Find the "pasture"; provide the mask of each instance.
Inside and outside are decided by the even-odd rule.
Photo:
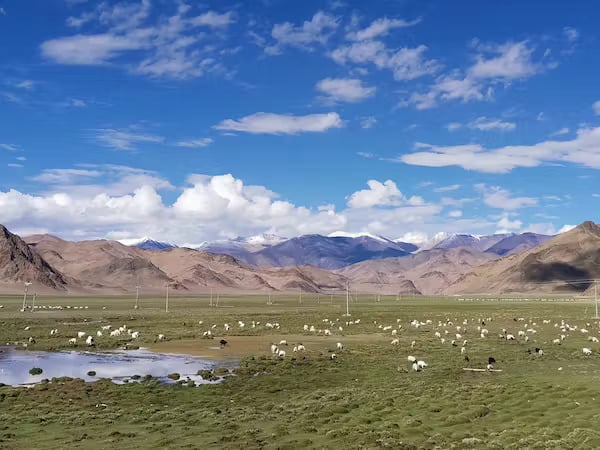
[[[351,317],[345,317],[345,297],[304,295],[300,303],[298,296],[274,296],[268,306],[265,295],[220,296],[219,307],[210,307],[208,297],[172,297],[166,314],[164,298],[142,298],[136,311],[132,297],[38,297],[36,312],[20,312],[22,297],[0,297],[0,344],[28,343],[25,350],[87,349],[84,337],[74,345],[67,342],[81,331],[93,335],[105,325],[140,331],[133,343],[163,353],[182,352],[214,359],[239,360],[239,370],[221,384],[192,387],[186,384],[162,385],[153,380],[117,386],[106,379],[88,384],[80,380],[62,379],[28,388],[0,387],[0,448],[221,448],[291,448],[391,448],[395,449],[440,448],[547,449],[600,448],[600,434],[595,423],[600,419],[600,344],[589,339],[600,336],[599,321],[593,320],[594,306],[589,300],[473,300],[382,297],[378,303],[373,296],[358,296],[350,305]],[[133,340],[127,333],[113,337],[106,334],[95,339],[96,350],[117,348]],[[411,354],[429,365],[416,373],[406,358]],[[485,369],[490,356],[498,372],[464,372],[463,367]],[[283,359],[272,354],[270,346],[286,339]],[[291,351],[300,343],[307,348],[303,353]],[[228,340],[224,349],[216,348],[220,339]],[[593,350],[589,357],[582,353],[584,346]],[[506,334],[514,334],[515,341],[505,339]],[[490,332],[482,338],[482,327]],[[204,336],[210,330],[214,340]]]

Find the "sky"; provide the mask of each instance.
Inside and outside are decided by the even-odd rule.
[[[597,26],[600,4],[582,1],[577,8],[558,0],[508,0],[503,2],[410,0],[233,1],[115,0],[0,0],[0,183],[0,222],[18,234],[50,233],[70,240],[152,238],[182,245],[266,233],[289,237],[312,233],[369,233],[420,244],[441,233],[539,232],[554,235],[586,220],[598,220],[600,155],[600,45]]]

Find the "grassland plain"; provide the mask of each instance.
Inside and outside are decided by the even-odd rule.
[[[593,304],[583,301],[493,301],[446,299],[407,299],[359,297],[350,305],[352,317],[343,317],[346,299],[325,297],[273,297],[274,305],[266,305],[264,296],[220,296],[220,307],[209,307],[208,297],[172,297],[168,313],[164,313],[164,298],[143,298],[137,311],[131,298],[90,298],[58,297],[38,298],[37,305],[85,306],[89,309],[38,310],[20,313],[21,298],[0,296],[0,343],[26,342],[32,336],[36,342],[23,351],[69,349],[68,339],[81,331],[92,334],[108,323],[141,331],[137,344],[159,351],[204,354],[215,344],[201,337],[214,323],[216,338],[230,339],[227,357],[241,357],[240,369],[221,384],[190,387],[183,385],[163,386],[154,381],[118,386],[105,379],[94,383],[65,379],[28,388],[0,387],[0,448],[21,449],[44,448],[267,448],[344,448],[444,449],[451,448],[537,449],[600,448],[600,345],[587,340],[600,334],[599,322],[593,319]],[[465,319],[468,361],[450,341]],[[518,330],[536,329],[528,341],[509,342],[498,337],[503,328],[517,336]],[[272,358],[269,343],[288,339],[287,356],[283,361]],[[97,339],[98,350],[120,347],[129,339],[103,336]],[[554,325],[562,320],[576,327],[560,346],[551,343],[562,334]],[[498,373],[465,372],[462,367],[485,368],[489,356],[496,358]],[[418,374],[409,369],[408,354],[424,359],[430,366]],[[332,330],[332,337],[303,332],[303,324]],[[378,325],[397,327],[400,346],[391,346],[391,331],[383,331]],[[291,347],[300,341],[308,348],[305,354],[292,355]],[[484,320],[490,336],[483,340],[476,329]],[[412,319],[433,323],[417,328],[409,326]],[[544,356],[527,353],[536,346],[544,349]],[[444,345],[433,334],[438,330],[448,339]],[[280,323],[280,330],[265,328],[267,322]],[[592,357],[582,355],[583,346],[593,348]],[[452,320],[453,326],[438,327],[438,321]],[[334,349],[338,340],[346,346],[340,353]],[[159,332],[167,336],[167,342],[156,342]],[[325,318],[335,321],[335,327],[322,323]],[[361,323],[348,326],[344,322],[358,319]],[[329,359],[332,350],[339,354],[336,360]],[[49,334],[53,328],[60,330],[56,337]],[[85,351],[83,339],[77,347]],[[227,333],[223,323],[232,325]],[[251,321],[261,323],[252,329]]]

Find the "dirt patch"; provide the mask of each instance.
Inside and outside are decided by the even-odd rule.
[[[227,345],[221,347],[219,343],[221,338],[207,339],[180,340],[156,343],[148,347],[151,351],[159,353],[185,354],[219,360],[226,359],[234,359],[252,355],[269,354],[271,343],[279,344],[280,340],[286,340],[288,345],[280,345],[281,348],[291,355],[294,345],[301,343],[305,346],[307,352],[325,352],[335,349],[337,342],[342,342],[347,349],[353,344],[380,342],[384,343],[390,340],[388,336],[368,334],[356,334],[358,335],[338,336],[289,335],[245,336],[226,336]]]

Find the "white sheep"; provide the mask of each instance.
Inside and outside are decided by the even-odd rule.
[[[333,352],[330,356],[330,357],[331,360],[335,360],[337,357],[338,356],[334,353]]]
[[[81,331],[77,333],[78,337],[78,338],[82,338],[86,336],[86,333]]]
[[[582,351],[585,356],[590,356],[592,354],[592,350],[588,348],[583,348]]]
[[[89,335],[88,337],[87,335],[86,344],[89,346],[94,346],[94,340],[93,336]]]
[[[414,339],[411,343],[411,348],[414,348],[416,346],[416,342]]]
[[[278,357],[282,359],[285,358],[286,354],[287,353],[283,350],[279,350],[278,355]]]
[[[280,340],[279,345],[286,345],[286,346],[288,345],[287,340]]]
[[[505,338],[506,338],[507,341],[512,340],[514,341],[515,340],[515,336],[511,334],[507,334]]]
[[[70,345],[76,345],[77,341],[77,338],[70,338],[72,339],[68,339],[70,340],[68,341]]]
[[[417,361],[415,357],[411,355],[410,354],[407,358],[408,362],[415,362]]]
[[[271,352],[274,354],[278,353],[279,349],[278,349],[277,345],[273,344],[271,344]]]
[[[158,340],[160,341],[164,341],[166,339],[164,334],[159,334],[158,336]]]
[[[560,345],[561,344],[561,340],[557,338],[555,339],[553,339],[552,343],[556,345]]]
[[[326,336],[330,336],[331,334],[330,330],[329,329],[325,329],[324,331],[324,335]]]
[[[304,345],[302,344],[298,344],[297,347],[297,351],[300,352],[304,352],[306,349]]]
[[[393,329],[391,333],[392,336],[396,336],[397,334],[397,329]]]
[[[96,333],[97,337],[102,337],[103,335],[103,334],[99,329]]]
[[[592,337],[589,337],[589,340],[594,343],[598,343],[599,341],[600,340],[596,337],[594,336],[590,336]]]
[[[341,342],[337,342],[336,347],[337,350],[339,351],[343,350],[344,347],[342,343]]]
[[[427,367],[428,367],[427,363],[422,360],[418,360],[417,363],[418,366],[421,370]]]
[[[136,331],[131,333],[131,338],[133,339],[137,339],[139,337],[140,333],[139,331]]]
[[[391,341],[391,345],[399,345],[399,341],[400,343],[399,339],[396,338]]]
[[[466,352],[466,347],[462,346],[464,347],[461,347],[461,354],[465,354]]]

